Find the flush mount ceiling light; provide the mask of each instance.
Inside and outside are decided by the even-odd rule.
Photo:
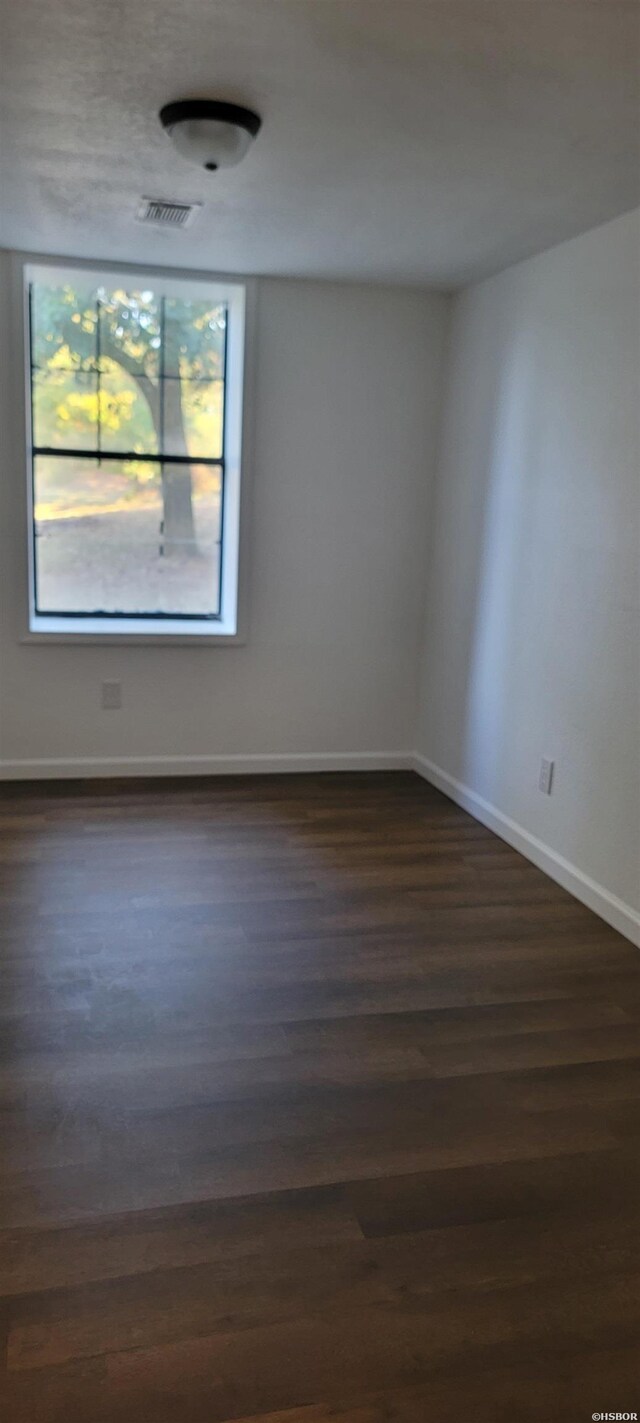
[[[209,171],[215,171],[219,168],[234,166],[244,157],[261,126],[261,119],[256,113],[246,108],[228,102],[204,99],[191,99],[169,103],[162,108],[159,116],[163,127],[182,156],[190,162]]]

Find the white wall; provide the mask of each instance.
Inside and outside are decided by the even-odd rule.
[[[589,901],[589,878],[605,892],[598,907],[630,932],[640,921],[616,911],[615,898],[637,911],[640,904],[640,212],[619,219],[464,291],[455,299],[450,340],[447,395],[431,528],[418,750],[430,764],[429,774],[467,803],[517,843],[519,829],[552,852],[548,861],[531,840],[520,844]],[[550,799],[537,790],[538,764],[543,754],[556,759],[556,778]],[[574,883],[558,856],[578,871]]]
[[[224,648],[88,647],[21,645],[24,447],[10,380],[4,384],[0,535],[2,613],[0,626],[0,774],[81,772],[96,757],[102,769],[126,769],[124,758],[166,758],[166,767],[194,769],[193,756],[215,771],[215,757],[318,754],[356,765],[358,756],[374,752],[380,761],[412,750],[416,710],[415,666],[419,647],[428,483],[424,476],[432,461],[447,299],[410,290],[267,279],[259,283],[253,498],[249,551],[250,587],[248,645]],[[99,710],[100,681],[122,679],[125,707],[118,713]],[[8,378],[20,355],[5,312],[0,323],[3,367]]]

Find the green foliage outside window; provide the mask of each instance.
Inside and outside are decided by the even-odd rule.
[[[31,298],[31,337],[34,446],[78,452],[77,463],[51,453],[37,456],[36,518],[40,520],[90,509],[99,484],[102,507],[113,483],[113,507],[142,507],[151,496],[161,497],[166,551],[194,543],[193,500],[221,476],[214,466],[198,466],[198,460],[216,460],[222,457],[226,312],[224,304],[178,298],[161,298],[150,289],[34,285]],[[116,466],[95,460],[102,452],[125,456]],[[176,456],[193,463],[163,464],[163,456]],[[158,464],[136,459],[136,455],[158,455]]]

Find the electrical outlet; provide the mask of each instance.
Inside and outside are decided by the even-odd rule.
[[[101,688],[101,705],[103,710],[117,710],[122,708],[122,685],[120,681],[103,681]]]
[[[544,757],[541,759],[538,780],[538,788],[544,794],[551,795],[555,764],[553,760]]]

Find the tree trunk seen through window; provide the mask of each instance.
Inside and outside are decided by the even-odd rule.
[[[195,552],[197,548],[194,519],[191,468],[188,464],[164,464],[162,468],[163,525],[163,549],[166,556],[176,552]],[[164,429],[172,431],[172,454],[187,456],[188,452],[182,403],[182,382],[178,377],[164,379],[162,394],[164,398]],[[168,369],[178,371],[180,358],[178,332],[175,321],[164,323],[165,361]],[[159,436],[158,449],[162,448]]]

